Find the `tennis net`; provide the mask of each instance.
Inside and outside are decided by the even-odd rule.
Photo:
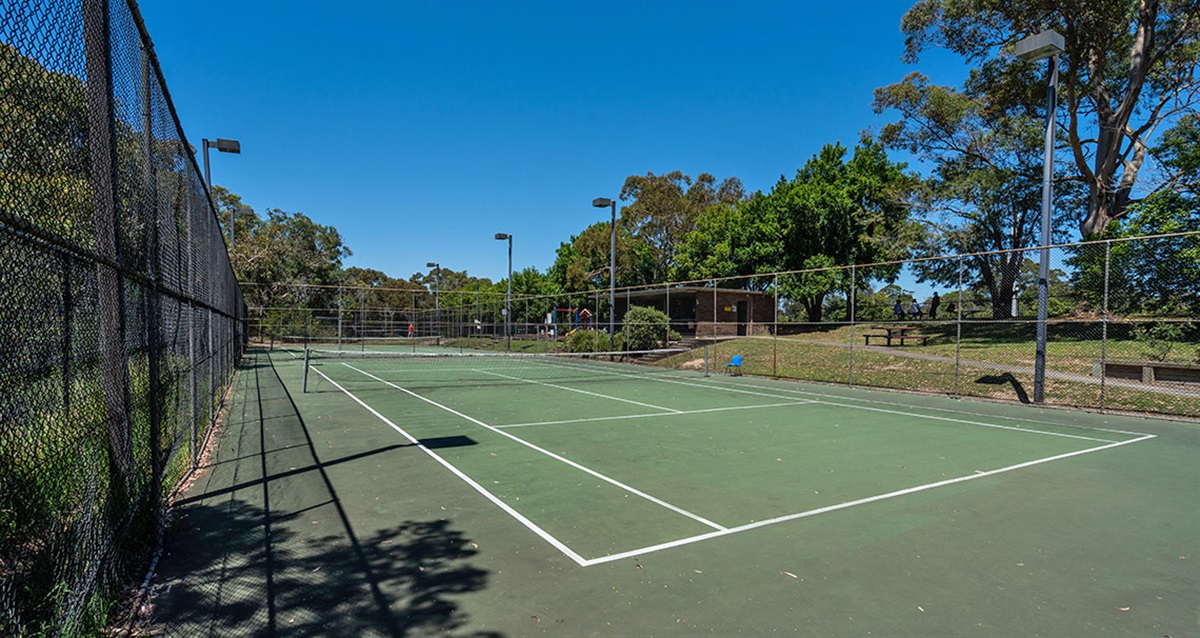
[[[522,353],[462,350],[424,345],[415,351],[301,348],[284,349],[293,356],[305,360],[305,392],[332,388],[331,381],[349,378],[361,381],[371,380],[392,383],[408,389],[461,388],[476,386],[516,385],[532,383],[558,383],[627,381],[630,376],[650,374],[667,374],[669,370],[649,365],[653,361],[685,351],[680,349],[667,349],[589,353]]]

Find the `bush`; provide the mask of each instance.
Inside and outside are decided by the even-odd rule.
[[[610,340],[607,331],[577,329],[569,332],[564,341],[564,348],[566,352],[605,352],[610,350]]]
[[[1180,325],[1171,323],[1158,323],[1147,326],[1138,326],[1133,329],[1134,338],[1143,345],[1148,359],[1156,361],[1163,361],[1167,359],[1176,343],[1183,338],[1183,330]]]
[[[646,350],[666,346],[671,339],[677,340],[681,338],[679,333],[669,329],[669,316],[660,311],[648,307],[632,306],[623,318],[623,326],[617,335],[624,348],[631,350]]]

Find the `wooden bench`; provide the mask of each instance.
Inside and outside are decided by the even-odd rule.
[[[1133,380],[1145,383],[1200,383],[1200,365],[1188,363],[1184,363],[1153,361],[1118,361],[1110,360],[1104,362],[1096,361],[1093,365],[1092,375],[1113,378]]]
[[[894,341],[898,342],[898,345],[903,346],[906,340],[916,340],[920,342],[920,345],[925,345],[929,335],[919,334],[897,334],[892,331],[887,333],[867,333],[863,335],[865,345],[871,345],[871,338],[884,341],[884,345],[888,346],[892,346]]]

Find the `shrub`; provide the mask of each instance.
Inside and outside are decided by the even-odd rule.
[[[1180,325],[1172,323],[1156,323],[1146,326],[1138,326],[1133,329],[1134,338],[1143,345],[1148,359],[1156,361],[1163,361],[1167,359],[1176,343],[1183,338],[1183,330]]]
[[[604,352],[610,350],[610,342],[609,335],[605,331],[585,329],[577,329],[570,332],[564,340],[564,348],[566,352]]]
[[[632,350],[646,350],[666,346],[670,339],[680,339],[680,334],[669,329],[669,317],[665,313],[649,307],[632,306],[623,318],[623,326],[618,333],[618,338],[625,348]]]

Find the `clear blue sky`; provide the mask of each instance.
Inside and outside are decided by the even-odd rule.
[[[423,270],[427,261],[498,281],[507,275],[506,245],[492,238],[497,231],[514,234],[514,269],[551,266],[558,244],[609,213],[589,205],[594,197],[616,197],[627,175],[676,171],[740,177],[749,191],[770,189],[782,174],[789,177],[827,142],[853,146],[863,129],[877,129],[893,117],[871,112],[872,91],[918,69],[941,83],[959,84],[965,72],[960,60],[938,51],[915,65],[902,65],[903,37],[898,25],[911,0],[820,0],[781,2],[297,2],[142,0],[140,6],[189,141],[232,137],[242,143],[242,155],[211,153],[213,182],[233,190],[260,213],[271,207],[306,214],[319,223],[334,225],[354,254],[345,265],[375,268],[401,278]]]

